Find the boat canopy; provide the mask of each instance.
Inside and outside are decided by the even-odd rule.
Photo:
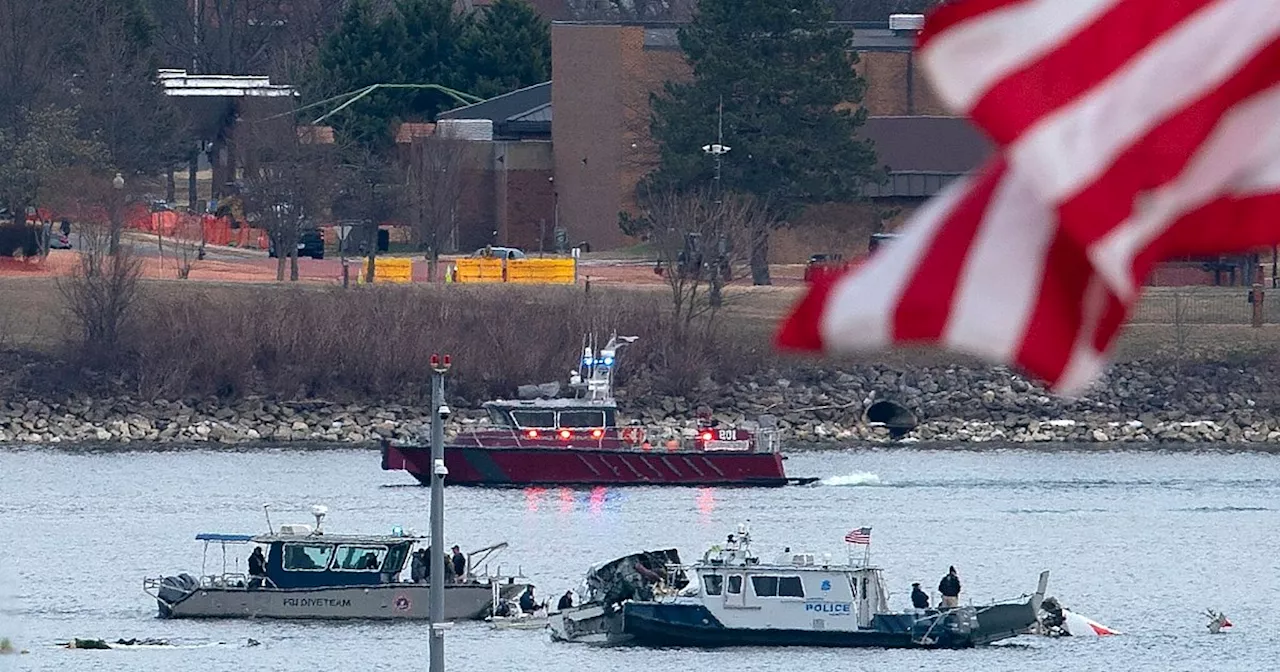
[[[247,543],[254,540],[254,535],[215,533],[200,533],[196,535],[196,540],[201,541]]]

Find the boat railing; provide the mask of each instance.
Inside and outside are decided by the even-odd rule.
[[[478,425],[459,432],[447,441],[486,448],[514,447],[521,448],[554,448],[606,449],[627,452],[650,452],[699,450],[699,434],[714,430],[703,428],[646,427],[639,425],[629,425],[594,428],[514,428],[489,425]],[[763,427],[749,432],[748,449],[728,452],[776,452],[781,448],[777,429]],[[565,438],[559,434],[567,429],[570,434]],[[705,452],[720,452],[712,449]]]
[[[229,572],[231,573],[212,574],[201,576],[199,580],[200,589],[247,590],[259,588],[273,588],[277,586],[267,577],[250,577],[243,573]]]

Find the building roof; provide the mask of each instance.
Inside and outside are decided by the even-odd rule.
[[[850,28],[852,32],[850,47],[855,51],[880,51],[911,52],[915,47],[917,32],[913,30],[894,30],[889,28],[887,22],[832,22]],[[606,21],[553,21],[553,25],[618,26],[640,27],[644,29],[644,48],[651,50],[679,50],[678,31],[686,23],[675,21]]]
[[[551,132],[551,82],[547,81],[494,97],[487,100],[441,113],[437,119],[484,119],[492,121],[495,138],[502,137],[537,135],[549,136]]]
[[[879,159],[889,172],[889,180],[883,185],[868,185],[864,190],[865,195],[871,197],[926,197],[934,195],[954,179],[979,167],[992,151],[992,144],[968,119],[961,117],[922,116],[869,117],[859,131],[859,136],[872,142]]]

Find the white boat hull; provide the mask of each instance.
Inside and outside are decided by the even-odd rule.
[[[160,616],[170,618],[271,618],[294,619],[387,619],[424,620],[429,618],[429,585],[404,583],[349,587],[281,590],[277,589],[200,588],[174,603],[159,602]],[[493,604],[493,590],[489,584],[450,585],[445,586],[444,619],[448,621],[481,619],[489,614]],[[526,588],[523,584],[502,585],[502,597],[509,598],[518,595]]]

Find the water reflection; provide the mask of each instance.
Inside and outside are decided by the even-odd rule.
[[[524,492],[525,496],[526,508],[528,512],[534,513],[538,512],[542,498],[545,496],[545,488],[541,487],[533,486],[525,488]]]
[[[608,495],[606,487],[598,486],[591,490],[589,499],[590,503],[589,509],[592,516],[597,517],[601,514]]]
[[[716,503],[715,496],[715,489],[710,487],[698,488],[698,493],[696,497],[697,508],[700,515],[700,522],[704,524],[708,523],[715,508]]]

